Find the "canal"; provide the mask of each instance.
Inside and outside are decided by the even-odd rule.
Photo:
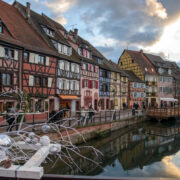
[[[44,166],[46,174],[76,175],[97,176],[124,177],[173,177],[180,178],[180,122],[177,121],[172,123],[144,123],[131,127],[127,127],[113,133],[107,135],[99,134],[99,138],[97,138],[83,145],[93,146],[98,149],[103,153],[103,156],[95,156],[91,150],[87,149],[81,152],[84,156],[88,157],[101,164],[99,166],[78,156],[72,155],[76,163],[80,169],[77,168],[77,166],[70,167],[66,165],[60,161],[55,162],[56,158],[52,161],[48,161],[42,165]]]

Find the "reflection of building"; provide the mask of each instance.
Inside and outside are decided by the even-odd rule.
[[[142,168],[146,165],[150,165],[151,163],[160,161],[164,156],[172,154],[179,150],[180,140],[180,136],[176,135],[173,139],[172,135],[179,132],[180,127],[165,128],[161,127],[150,126],[149,124],[143,124],[143,127],[139,126],[135,128],[124,131],[125,133],[119,132],[115,132],[111,135],[99,141],[95,142],[93,140],[93,146],[99,149],[104,155],[104,156],[98,158],[94,155],[88,150],[87,151],[83,151],[83,155],[97,161],[100,159],[102,160],[101,167],[111,166],[109,165],[114,166],[116,160],[118,159],[124,170],[124,171],[131,170],[135,168]],[[63,174],[90,175],[96,175],[101,174],[103,170],[99,167],[94,165],[94,164],[89,162],[82,158],[75,156],[75,161],[79,167],[84,171],[80,172],[78,168],[74,167],[72,171],[70,168],[60,163],[54,167],[54,171],[47,173],[55,173],[58,168],[62,171],[57,172]],[[169,129],[172,133],[168,136],[157,136],[154,134],[158,134],[160,132],[165,135]],[[149,135],[147,134],[152,133]]]

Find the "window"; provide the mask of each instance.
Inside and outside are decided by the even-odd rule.
[[[4,55],[5,57],[14,58],[14,50],[9,48],[4,48]]]
[[[83,64],[83,69],[86,70],[88,69],[88,64]]]
[[[3,73],[2,76],[2,84],[6,86],[8,86],[12,85],[12,74],[7,73]]]
[[[78,48],[78,53],[79,55],[83,55],[83,53],[82,48]]]
[[[124,94],[126,92],[126,88],[123,88],[122,91]]]
[[[85,88],[88,88],[88,80],[85,80]]]
[[[64,70],[65,63],[63,62],[65,61],[60,61],[59,66],[60,69],[63,70]]]
[[[28,52],[24,52],[23,57],[24,62],[28,62],[29,60],[29,53]]]
[[[44,77],[42,79],[42,87],[47,87],[48,85],[48,78]]]
[[[1,23],[0,26],[0,33],[3,33],[3,27]]]
[[[148,71],[146,67],[145,69],[146,73]]]
[[[40,77],[35,77],[34,80],[34,85],[36,86],[40,86],[40,81],[41,83]]]
[[[42,26],[44,31],[45,31],[46,34],[52,37],[56,36],[55,35],[54,29],[53,31],[52,29]]]
[[[134,60],[132,58],[132,63],[134,63]]]
[[[76,64],[76,67],[75,72],[78,73],[80,72],[80,68],[78,64]]]
[[[68,47],[64,45],[64,54],[68,54]]]
[[[45,56],[43,56],[39,55],[38,58],[38,62],[39,64],[43,64],[44,66],[45,62]]]
[[[72,63],[71,66],[71,72],[75,72],[75,64]]]
[[[65,62],[65,70],[68,71],[70,70],[70,63],[69,62]]]
[[[96,81],[93,80],[93,88],[96,88]]]
[[[172,72],[171,69],[168,69],[168,73],[170,76]]]

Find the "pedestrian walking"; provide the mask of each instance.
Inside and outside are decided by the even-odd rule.
[[[92,105],[90,105],[89,110],[89,119],[91,122],[94,115],[94,108],[93,110]]]
[[[13,112],[9,109],[11,108],[8,108],[6,116],[6,121],[8,124],[8,126],[7,131],[10,132],[11,132],[13,127],[14,127],[15,119],[14,115],[10,113],[12,113]]]
[[[84,126],[86,122],[86,120],[85,122],[86,118],[86,112],[84,107],[82,107],[81,110],[81,122]]]

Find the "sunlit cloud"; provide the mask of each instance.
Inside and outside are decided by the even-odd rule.
[[[53,12],[58,13],[63,13],[69,10],[69,8],[71,8],[74,4],[75,2],[76,4],[76,0],[55,0],[51,1],[44,1],[43,4],[47,6],[47,8],[51,9]]]
[[[180,61],[180,50],[179,52],[180,43],[179,38],[180,40],[180,17],[177,21],[172,24],[171,24],[166,27],[165,28],[162,35],[160,39],[157,43],[150,47],[149,47],[144,48],[149,51],[157,53],[160,52],[164,52],[164,53],[166,56],[166,58],[170,58],[172,60],[176,61]]]
[[[169,156],[165,157],[162,161],[162,162],[165,168],[165,172],[173,177],[180,178],[180,168],[178,167],[172,162],[173,156]]]
[[[56,17],[55,20],[59,23],[63,25],[66,25],[67,23],[67,19],[62,15],[60,15]]]
[[[168,15],[165,8],[163,7],[162,3],[161,3],[156,0],[146,0],[147,10],[146,8],[147,13],[151,16],[156,16],[162,19],[166,19],[168,16]]]

